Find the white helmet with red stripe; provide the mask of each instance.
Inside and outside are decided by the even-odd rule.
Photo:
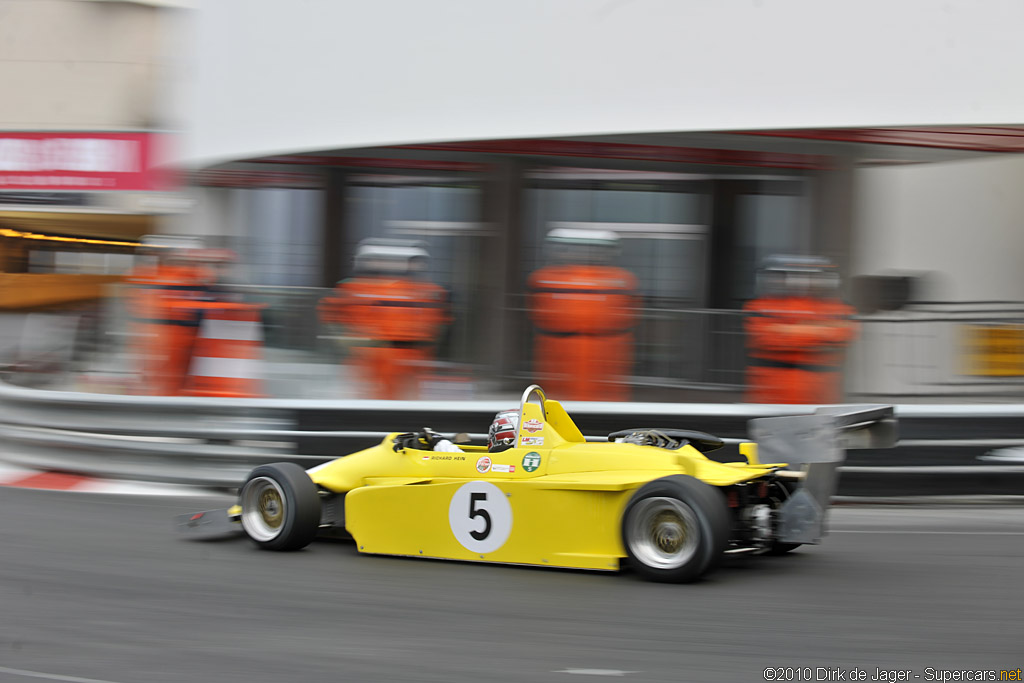
[[[489,451],[498,448],[506,448],[514,445],[518,430],[519,414],[519,410],[503,410],[496,414],[489,428],[488,435],[488,445]]]

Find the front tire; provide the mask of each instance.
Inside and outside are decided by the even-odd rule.
[[[631,565],[646,579],[663,582],[691,582],[717,566],[727,546],[731,525],[726,501],[719,490],[690,476],[676,475],[651,481],[639,489],[626,507],[622,521],[622,538]]]
[[[250,474],[240,492],[239,501],[242,508],[241,523],[244,531],[254,543],[262,549],[281,551],[297,550],[305,547],[315,538],[321,517],[321,506],[316,486],[301,467],[293,463],[276,463],[256,467]]]

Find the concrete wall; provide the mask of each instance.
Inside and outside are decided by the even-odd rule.
[[[944,302],[1024,301],[1024,192],[1024,156],[1009,156],[951,163],[857,170],[852,262],[854,275],[919,274],[923,284],[916,298]],[[958,306],[947,305],[874,314],[864,321],[858,340],[852,346],[848,364],[847,389],[851,398],[885,395],[898,399],[1019,396],[1019,377],[990,377],[965,374],[967,365],[966,325],[1020,323],[1019,306],[969,304]]]
[[[159,92],[169,70],[160,15],[167,9],[129,2],[84,2],[80,0],[0,0],[0,130],[80,130],[152,129],[163,127]]]
[[[853,275],[874,275],[889,271],[930,273],[925,294],[928,299],[950,301],[1007,300],[1024,301],[1024,155],[968,161],[859,170],[856,174],[855,235],[852,263]]]

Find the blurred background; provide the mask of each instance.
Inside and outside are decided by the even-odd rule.
[[[1024,473],[1024,78],[1019,0],[729,0],[0,0],[0,520],[0,680],[191,681],[458,680],[556,681],[587,674],[650,681],[762,680],[860,669],[892,680],[910,669],[936,680],[1020,677],[1021,574]],[[749,419],[809,412],[803,405],[843,401],[895,404],[901,438],[896,448],[849,450],[826,544],[778,557],[731,556],[714,578],[688,587],[658,586],[620,576],[366,556],[344,542],[259,559],[250,543],[181,543],[168,534],[173,515],[226,507],[255,465],[286,461],[309,467],[378,442],[394,429],[480,430],[534,381],[566,406],[583,433],[593,439],[635,425],[706,430],[727,440],[725,460],[750,436]],[[368,403],[366,399],[410,399],[429,403]]]
[[[884,27],[859,14],[839,34],[812,3],[715,7],[686,3],[527,3],[518,9],[469,3],[329,3],[5,0],[0,10],[0,246],[0,366],[9,383],[86,391],[167,395],[335,398],[482,398],[511,395],[534,380],[565,399],[780,403],[1019,401],[1024,394],[1024,275],[1017,264],[1024,245],[1024,132],[1018,93],[990,97],[993,71],[1016,67],[997,41],[974,41],[972,7],[954,2],[923,16],[913,8],[889,12]],[[729,38],[700,37],[702,25],[730,26]],[[868,35],[874,47],[835,54],[834,40],[848,47]]]

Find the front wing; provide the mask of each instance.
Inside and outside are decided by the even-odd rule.
[[[237,505],[230,508],[224,508],[180,515],[175,517],[175,527],[178,532],[195,537],[211,537],[238,532],[242,530],[240,519],[241,508]]]

